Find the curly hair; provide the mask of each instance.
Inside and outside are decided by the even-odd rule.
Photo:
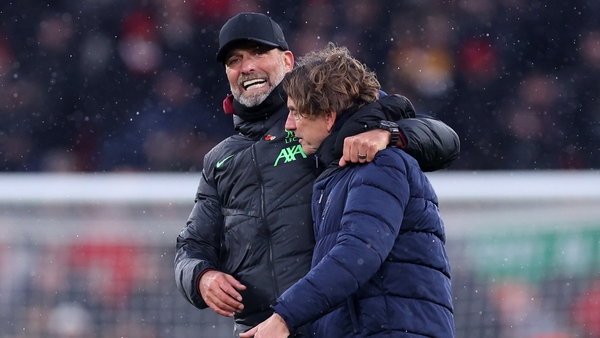
[[[366,65],[354,58],[346,47],[338,47],[330,42],[323,50],[311,52],[300,58],[298,64],[283,80],[283,87],[289,97],[293,100],[300,115],[306,117],[316,116],[333,111],[338,112],[338,118],[345,111],[353,107],[359,108],[378,99],[380,86],[375,73],[369,70]]]

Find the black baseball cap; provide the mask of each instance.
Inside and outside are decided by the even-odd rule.
[[[236,42],[245,41],[253,41],[284,50],[288,50],[289,48],[282,31],[279,25],[268,16],[261,13],[244,12],[238,14],[226,22],[221,29],[219,35],[219,43],[220,47],[217,56],[217,61],[223,63],[227,54]]]

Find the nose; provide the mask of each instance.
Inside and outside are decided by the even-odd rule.
[[[255,71],[256,67],[255,66],[255,61],[253,57],[251,56],[247,56],[243,58],[241,64],[241,71],[245,73],[249,73],[253,71]]]
[[[295,120],[291,113],[288,113],[288,114],[285,125],[285,129],[288,130],[295,130],[296,128]]]

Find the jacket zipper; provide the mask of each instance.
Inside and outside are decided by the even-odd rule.
[[[269,248],[268,263],[271,273],[274,296],[276,299],[279,295],[279,290],[275,271],[273,253],[273,246],[271,238],[266,215],[265,196],[265,191],[264,182],[259,170],[258,166],[258,162],[256,156],[256,148],[254,143],[252,146],[252,152],[253,162],[255,170],[258,180],[261,192],[260,206],[261,212],[261,219],[264,227],[267,232],[268,248]]]

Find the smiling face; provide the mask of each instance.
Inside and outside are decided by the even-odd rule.
[[[294,62],[293,53],[253,42],[238,47],[231,50],[228,54],[225,61],[226,72],[234,98],[242,104],[248,107],[253,107],[263,102],[273,90],[283,79],[286,73],[292,70]]]
[[[294,131],[295,135],[298,139],[303,151],[307,156],[315,153],[323,141],[331,132],[337,116],[335,112],[310,115],[306,114],[304,115],[299,112],[293,99],[288,97],[287,105],[290,112],[289,112],[284,129]]]

